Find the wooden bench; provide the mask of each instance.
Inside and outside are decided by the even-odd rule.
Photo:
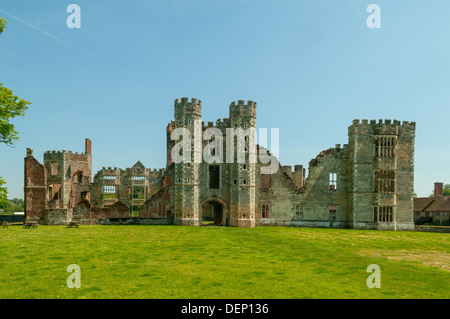
[[[38,225],[40,225],[36,222],[24,222],[23,225],[24,228],[37,228]]]
[[[1,223],[0,221],[0,225],[4,228],[8,228],[8,222],[4,221],[2,221]]]
[[[79,226],[79,224],[77,222],[73,221],[69,222],[68,221],[67,226],[68,228],[72,228],[73,227],[78,228]]]

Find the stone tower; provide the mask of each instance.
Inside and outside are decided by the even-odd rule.
[[[252,101],[247,102],[240,100],[236,103],[232,102],[229,107],[230,119],[230,127],[236,131],[240,128],[246,133],[243,138],[232,137],[227,134],[227,139],[233,138],[232,143],[234,146],[234,159],[233,163],[229,163],[230,207],[230,226],[247,227],[255,227],[255,187],[256,161],[252,160],[252,156],[256,159],[256,145],[254,142],[256,126],[256,103]],[[243,150],[245,157],[244,163],[239,163],[238,156]],[[227,152],[232,151],[227,148]],[[253,140],[253,146],[251,145]]]
[[[365,120],[354,120],[349,129],[349,159],[348,168],[349,180],[348,199],[350,210],[350,221],[354,228],[369,228],[399,230],[410,230],[414,227],[411,213],[412,209],[414,170],[414,154],[415,122],[404,122],[387,120],[378,122]]]
[[[188,98],[181,98],[181,103],[177,98],[175,101],[175,129],[184,128],[190,136],[185,135],[181,138],[187,138],[187,141],[190,146],[190,157],[180,163],[175,163],[175,177],[174,182],[175,194],[175,205],[174,224],[185,225],[198,226],[202,224],[199,214],[199,159],[201,159],[201,146],[202,142],[201,138],[201,101],[193,98],[189,102]]]

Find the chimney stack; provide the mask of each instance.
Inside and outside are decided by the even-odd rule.
[[[439,182],[435,182],[434,192],[435,198],[439,197],[443,197],[443,183]]]
[[[86,155],[87,153],[91,154],[91,143],[90,139],[86,138],[85,141],[85,151]]]

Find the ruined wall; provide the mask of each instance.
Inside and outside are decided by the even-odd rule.
[[[33,156],[33,150],[28,148],[26,156],[24,160],[24,194],[25,202],[24,200],[25,220],[41,220],[40,223],[44,223],[42,221],[45,217],[46,202],[47,196],[47,175],[44,166],[37,161]]]
[[[48,151],[44,153],[44,165],[47,172],[48,200],[48,207],[54,209],[71,209],[82,199],[86,199],[90,202],[90,188],[92,173],[91,141],[86,138],[85,145],[85,153],[78,154],[71,151]]]
[[[123,170],[119,168],[104,167],[95,175],[93,183],[91,187],[92,191],[92,202],[94,206],[103,207],[109,207],[119,200],[130,208],[130,214],[132,209],[137,210],[143,205],[145,201],[149,199],[158,192],[162,187],[164,169],[147,169],[138,161],[133,167]],[[108,193],[102,193],[102,186],[113,186],[115,190],[114,194]]]
[[[149,218],[160,219],[173,219],[174,203],[171,199],[171,191],[173,184],[174,164],[172,164],[165,172],[163,177],[161,189],[149,199],[142,205],[139,211],[139,217],[149,219]],[[168,222],[164,222],[165,224]]]
[[[331,227],[346,228],[350,219],[347,199],[348,183],[348,173],[347,169],[348,159],[348,152],[346,144],[342,149],[338,143],[335,148],[331,148],[322,152],[309,163],[309,174],[306,180],[303,198],[302,200],[304,211],[304,220],[317,222],[318,227]],[[334,174],[335,178],[335,183],[330,183],[330,174]],[[330,213],[330,207],[336,207],[335,214]]]

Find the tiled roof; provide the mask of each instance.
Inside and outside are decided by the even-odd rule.
[[[419,211],[420,212],[422,211],[430,205],[434,200],[434,198],[432,197],[424,197],[422,198],[414,198],[413,200],[414,206],[414,210],[415,212]]]
[[[443,196],[445,197],[440,197],[436,198],[434,202],[428,207],[424,210],[428,212],[450,212],[450,196]]]

